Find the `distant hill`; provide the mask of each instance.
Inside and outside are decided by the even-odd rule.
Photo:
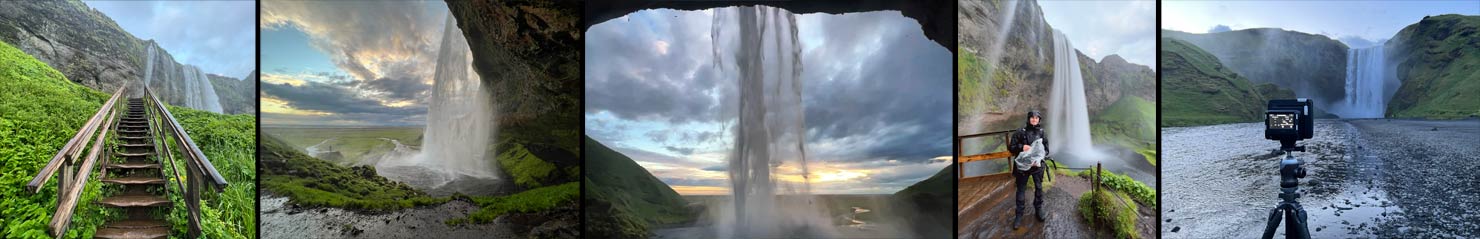
[[[677,223],[693,220],[695,213],[686,209],[687,202],[675,191],[628,157],[619,153],[588,137],[584,137],[587,155],[586,164],[589,169],[584,176],[585,189],[583,205],[586,217],[585,223],[587,235],[596,238],[646,238],[654,225]]]
[[[925,180],[916,183],[892,195],[893,204],[902,215],[919,238],[949,238],[954,232],[955,192],[956,167],[953,163]]]
[[[1215,58],[1231,72],[1236,73],[1251,83],[1273,83],[1281,88],[1291,90],[1298,96],[1312,99],[1320,109],[1328,103],[1339,101],[1345,98],[1345,85],[1347,53],[1348,47],[1343,43],[1325,36],[1273,28],[1257,28],[1215,33],[1198,34],[1169,30],[1162,30],[1162,36],[1183,41],[1197,47]]]
[[[1161,39],[1160,64],[1162,75],[1160,87],[1163,97],[1160,102],[1162,126],[1187,126],[1260,121],[1268,98],[1259,91],[1262,88],[1280,92],[1275,86],[1257,86],[1222,64],[1216,57],[1185,41],[1165,37]]]
[[[1387,44],[1393,53],[1388,55],[1390,60],[1402,61],[1397,68],[1402,84],[1387,106],[1387,115],[1391,117],[1415,117],[1444,119],[1480,116],[1480,16],[1466,16],[1450,14],[1426,17],[1398,32]]]

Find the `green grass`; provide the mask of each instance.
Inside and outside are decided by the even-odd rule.
[[[1116,238],[1139,238],[1140,234],[1135,227],[1138,220],[1137,204],[1130,201],[1126,194],[1114,191],[1100,190],[1085,194],[1080,197],[1078,206],[1081,216],[1097,225],[1104,225],[1112,230]]]
[[[1480,115],[1480,69],[1480,48],[1475,47],[1476,32],[1480,32],[1480,16],[1451,15],[1429,16],[1401,30],[1393,39],[1408,47],[1401,53],[1393,53],[1391,57],[1406,58],[1407,62],[1399,65],[1397,70],[1404,81],[1388,106],[1388,116],[1403,118],[1454,119]]]
[[[416,147],[421,145],[422,127],[307,127],[285,126],[268,126],[263,128],[263,132],[279,138],[295,149],[300,150],[320,143],[328,139],[337,139],[326,145],[331,150],[338,151],[344,156],[340,160],[331,160],[340,165],[352,165],[365,159],[370,156],[382,154],[394,148],[393,144],[385,139],[394,139],[408,146]]]
[[[586,136],[585,150],[588,155],[586,162],[588,168],[597,168],[602,170],[589,171],[584,177],[585,188],[583,202],[586,218],[587,236],[598,238],[644,238],[648,236],[651,227],[658,225],[676,223],[694,220],[697,214],[687,211],[684,207],[688,203],[670,187],[653,176],[648,171],[626,156],[609,148]]]
[[[276,194],[289,197],[289,202],[299,205],[362,209],[378,211],[387,211],[420,206],[441,204],[450,199],[431,197],[404,184],[386,179],[376,174],[373,168],[368,166],[344,167],[310,157],[298,151],[272,135],[263,135],[259,146],[263,177],[263,188]]]
[[[181,107],[169,106],[170,111],[218,172],[229,183],[222,192],[202,191],[201,212],[202,236],[208,238],[256,238],[257,216],[256,204],[257,196],[256,173],[256,118],[252,115],[224,115]],[[187,211],[182,196],[184,192],[175,192],[170,195],[174,207],[168,219],[174,226],[174,237],[186,237],[188,228]],[[183,155],[176,154],[175,162],[182,170],[185,162]],[[179,181],[170,179],[168,189],[177,191]],[[182,176],[188,175],[183,170],[178,174]],[[165,175],[173,175],[168,170]]]
[[[1187,42],[1170,38],[1162,38],[1160,64],[1162,69],[1161,82],[1162,97],[1160,101],[1162,126],[1189,126],[1261,121],[1265,99],[1248,80],[1226,68],[1214,56]]]
[[[1144,156],[1146,160],[1154,166],[1157,160],[1155,156],[1157,129],[1155,124],[1156,110],[1156,104],[1136,96],[1125,95],[1099,114],[1093,116],[1091,123],[1092,135],[1096,144],[1112,144],[1121,145],[1134,150]]]
[[[481,207],[479,211],[473,213],[464,218],[459,218],[443,222],[450,225],[455,225],[467,223],[490,223],[499,216],[510,213],[525,213],[551,210],[561,206],[573,205],[580,196],[580,185],[577,181],[559,185],[533,189],[507,196],[493,197],[472,197],[473,201]]]
[[[5,43],[0,42],[0,127],[0,195],[4,195],[0,202],[0,238],[49,238],[46,227],[55,211],[58,179],[55,175],[36,193],[26,191],[24,187],[93,114],[97,111],[109,95],[71,82],[58,71]],[[84,189],[66,237],[92,237],[95,228],[108,219],[120,217],[122,211],[87,203],[101,197],[101,183],[90,183]]]

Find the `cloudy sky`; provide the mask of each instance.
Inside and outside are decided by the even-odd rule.
[[[1447,1],[1233,1],[1167,1],[1162,4],[1162,28],[1195,33],[1206,33],[1216,28],[1234,30],[1253,28],[1279,28],[1315,34],[1321,34],[1353,45],[1389,39],[1404,27],[1416,23],[1427,15],[1454,14],[1475,15],[1480,14],[1480,2],[1472,0],[1452,0]]]
[[[351,4],[298,1],[266,1],[261,4],[262,51],[261,100],[264,125],[420,125],[424,123],[435,64],[448,11],[445,3],[436,1],[414,2],[359,2]]]
[[[208,73],[237,78],[246,77],[256,66],[256,23],[255,1],[89,1],[85,4],[102,12],[135,37],[146,40],[153,39],[172,55],[180,63],[198,66]]]
[[[945,48],[925,38],[919,24],[895,11],[835,15],[809,14],[795,17],[803,50],[803,103],[806,112],[807,144],[815,194],[858,194],[893,193],[932,175],[946,166],[951,151],[952,117],[952,57]],[[731,149],[737,94],[735,76],[714,71],[710,34],[712,11],[678,11],[662,9],[642,11],[592,26],[586,34],[586,132],[592,138],[628,156],[682,194],[728,194],[725,154]],[[797,169],[783,165],[781,181],[801,181]]]
[[[1105,56],[1114,54],[1119,55],[1131,63],[1147,66],[1156,70],[1156,2],[1148,0],[1137,1],[1039,1],[1046,22],[1054,28],[1063,32],[1068,37],[1075,48],[1097,61],[1103,60]]]

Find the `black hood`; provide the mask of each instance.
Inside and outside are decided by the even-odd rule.
[[[1042,123],[1042,117],[1040,113],[1036,111],[1028,111],[1028,116],[1025,120],[1025,126],[1028,128],[1037,128],[1037,126],[1031,124],[1031,118],[1035,117],[1039,117],[1040,119],[1040,126]]]

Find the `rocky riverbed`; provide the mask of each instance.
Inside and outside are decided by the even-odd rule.
[[[444,221],[463,217],[479,209],[475,204],[458,200],[454,200],[437,206],[405,209],[393,212],[374,214],[334,208],[306,208],[289,205],[287,197],[277,197],[264,194],[260,199],[262,228],[261,235],[265,238],[512,238],[518,235],[509,227],[499,223],[447,226]]]
[[[1474,213],[1480,206],[1480,177],[1474,177],[1480,165],[1480,120],[1435,121],[1374,119],[1370,120],[1317,120],[1315,138],[1301,142],[1308,150],[1294,154],[1306,163],[1308,177],[1301,180],[1299,200],[1309,214],[1310,233],[1317,238],[1438,236],[1443,237],[1475,237],[1480,230],[1480,216]],[[1264,230],[1269,212],[1278,202],[1278,161],[1284,155],[1277,151],[1278,142],[1264,139],[1260,122],[1191,127],[1162,128],[1162,140],[1165,160],[1162,166],[1162,236],[1169,238],[1241,238],[1258,237]]]

